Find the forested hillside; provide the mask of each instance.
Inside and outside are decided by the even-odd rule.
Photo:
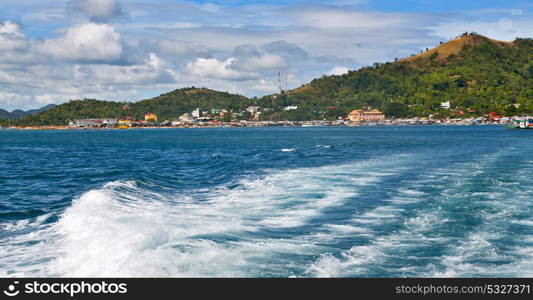
[[[158,115],[160,120],[171,120],[198,107],[202,110],[225,109],[237,113],[243,118],[247,118],[246,107],[256,105],[261,106],[263,120],[294,120],[335,119],[346,116],[352,109],[379,108],[389,117],[409,117],[418,116],[451,117],[482,116],[492,112],[509,116],[533,113],[533,39],[518,39],[512,42],[500,42],[475,34],[465,33],[460,37],[419,54],[392,62],[380,63],[338,76],[324,76],[296,89],[262,97],[250,99],[243,96],[201,88],[184,88],[150,99],[137,102],[124,103],[94,100],[74,100],[39,113],[9,121],[13,125],[65,125],[70,120],[82,118],[118,118],[129,116],[140,119],[149,111]],[[451,102],[451,110],[441,108],[441,102]],[[298,106],[296,110],[283,110],[288,106]],[[0,125],[6,125],[8,120],[2,120]]]
[[[104,101],[91,99],[77,100],[73,100],[45,111],[36,115],[27,116],[22,118],[10,121],[10,125],[66,125],[70,120],[86,118],[119,118],[131,116],[137,119],[143,119],[145,113],[149,112],[154,113],[159,117],[159,120],[170,120],[177,119],[178,116],[186,112],[190,112],[197,107],[203,110],[210,109],[214,107],[221,108],[228,108],[237,110],[246,108],[252,101],[245,97],[224,92],[220,92],[202,88],[192,88],[179,89],[159,96],[154,98],[137,102],[122,102]],[[0,123],[6,124],[6,120]]]
[[[346,115],[351,109],[369,107],[381,109],[389,116],[425,116],[484,115],[489,112],[494,111],[504,115],[524,114],[533,112],[533,39],[517,39],[510,43],[495,41],[476,34],[463,34],[461,37],[415,56],[393,62],[379,63],[339,76],[325,76],[280,96],[267,96],[262,99],[264,103],[274,103],[274,106],[297,105],[302,109],[293,112],[271,113],[272,118],[284,118],[283,114],[293,114],[301,119],[318,118],[324,115],[329,118]],[[440,102],[451,101],[452,110],[440,109]]]

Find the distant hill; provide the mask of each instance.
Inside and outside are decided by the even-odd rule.
[[[184,113],[189,112],[196,108],[200,108],[200,110],[211,110],[212,108],[225,109],[237,111],[243,110],[250,105],[253,104],[253,100],[240,95],[216,91],[204,88],[192,88],[179,89],[159,96],[151,99],[145,100],[132,104],[130,108],[132,112],[135,112],[134,116],[141,116],[148,112],[152,112],[159,116],[159,120],[170,120],[175,119],[180,115]]]
[[[346,116],[350,110],[370,107],[380,109],[389,117],[433,116],[440,117],[481,116],[491,112],[509,116],[533,113],[533,40],[520,38],[512,42],[497,41],[472,33],[465,33],[460,37],[418,54],[391,62],[379,63],[342,75],[323,76],[295,89],[277,94],[251,99],[243,96],[201,88],[186,88],[173,91],[154,98],[132,103],[126,102],[122,103],[87,99],[70,101],[33,115],[28,115],[12,121],[12,125],[65,125],[71,119],[105,117],[116,118],[132,116],[140,120],[147,111],[159,115],[159,120],[171,120],[198,107],[202,110],[222,108],[242,113],[248,105],[257,105],[263,108],[261,118],[265,120],[292,120],[333,119]],[[451,102],[452,110],[441,109],[441,102]],[[5,118],[6,112],[0,109],[0,118]],[[297,109],[285,110],[286,106],[297,106]],[[0,121],[4,126],[7,121]]]
[[[159,120],[173,120],[178,118],[183,113],[190,112],[197,107],[203,110],[208,110],[212,108],[222,108],[239,110],[244,109],[252,102],[248,98],[238,95],[201,88],[196,88],[192,87],[177,90],[164,94],[154,98],[136,102],[119,102],[95,100],[96,99],[73,100],[57,106],[37,114],[27,116],[11,121],[12,125],[66,125],[70,120],[88,118],[121,118],[130,116],[136,119],[143,119],[145,113],[150,112],[154,113],[158,116]]]
[[[0,119],[10,119],[11,117],[11,116],[10,112],[7,111],[3,109],[0,109]]]
[[[47,110],[56,106],[55,104],[50,104],[45,106],[38,109],[34,109],[26,111],[20,110],[20,109],[10,112],[6,111],[8,110],[0,109],[0,119],[15,119],[23,117],[29,115],[34,115]]]

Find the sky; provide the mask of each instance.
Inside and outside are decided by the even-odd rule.
[[[106,0],[3,0],[0,9],[0,108],[9,110],[38,108],[51,103],[59,104],[74,99],[92,98],[117,101],[135,101],[152,97],[182,87],[203,87],[240,94],[251,97],[275,93],[279,90],[278,77],[280,71],[290,90],[324,75],[339,75],[378,62],[392,61],[435,46],[465,32],[476,32],[498,40],[512,41],[517,37],[533,38],[533,2],[529,0],[453,0],[441,1],[419,0],[362,0],[290,1],[284,0],[256,1]]]

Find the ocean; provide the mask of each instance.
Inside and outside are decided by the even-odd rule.
[[[0,130],[0,277],[533,277],[533,130],[507,130],[500,126],[374,126],[368,127],[155,129],[121,130],[31,131]]]

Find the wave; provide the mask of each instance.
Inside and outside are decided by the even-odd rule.
[[[247,175],[241,180],[207,189],[170,192],[139,181],[114,181],[82,194],[61,215],[58,221],[51,224],[43,218],[3,227],[7,232],[30,227],[35,229],[28,233],[10,236],[0,242],[0,276],[115,277],[373,277],[394,276],[438,277],[447,276],[531,276],[533,252],[531,218],[526,212],[532,208],[530,173],[533,166],[527,163],[518,168],[503,168],[502,174],[494,174],[493,170],[509,161],[508,152],[484,155],[474,162],[426,168],[421,165],[421,155],[396,155],[339,165],[283,170],[264,170],[263,175]]]
[[[403,277],[484,277],[528,277],[532,275],[533,243],[526,238],[533,232],[530,227],[530,217],[525,213],[533,207],[531,200],[531,180],[526,174],[530,173],[533,165],[521,163],[512,167],[502,168],[510,161],[508,151],[484,156],[473,162],[446,169],[427,170],[421,173],[421,178],[405,183],[386,201],[391,204],[360,214],[353,215],[353,223],[373,227],[374,237],[365,242],[354,245],[347,250],[324,253],[307,268],[307,275],[322,277],[357,276],[368,277],[396,276]],[[424,189],[432,191],[427,194]]]
[[[331,210],[338,209],[357,198],[361,190],[377,184],[413,158],[405,155],[386,157],[342,165],[272,171],[261,177],[241,179],[236,185],[225,185],[209,191],[191,191],[187,194],[158,193],[135,181],[117,181],[108,183],[101,188],[85,192],[62,214],[58,222],[32,233],[39,242],[33,245],[27,244],[25,252],[16,259],[23,264],[5,258],[5,252],[0,254],[0,263],[5,276],[11,276],[134,277],[229,277],[300,276],[307,266],[303,262],[295,263],[294,257],[311,257],[330,249],[325,243],[329,239],[328,235],[320,236],[327,224],[330,231],[345,231],[341,223],[343,216],[339,214],[338,219],[325,222],[321,218]],[[9,248],[14,252],[20,244],[11,239]],[[33,237],[18,236],[19,242],[26,243]],[[352,228],[351,233],[362,233]]]

